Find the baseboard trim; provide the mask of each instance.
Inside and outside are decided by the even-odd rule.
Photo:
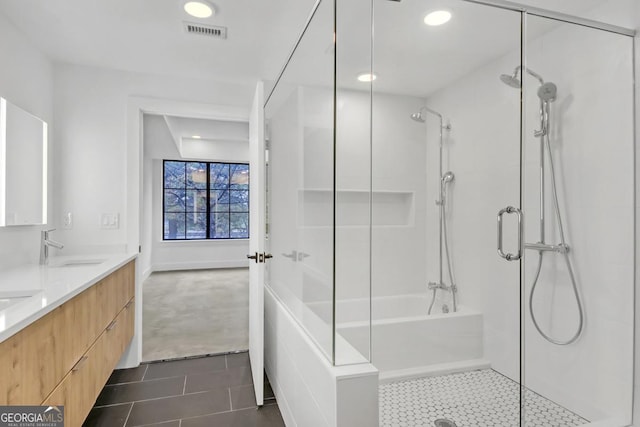
[[[143,282],[150,276],[153,271],[151,268],[149,268],[142,272],[140,281]]]
[[[248,260],[244,259],[239,260],[212,261],[198,262],[189,262],[171,263],[157,264],[152,266],[150,270],[151,272],[160,271],[193,270],[204,269],[239,268],[247,268],[249,264]]]

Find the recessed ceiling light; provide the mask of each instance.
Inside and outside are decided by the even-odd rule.
[[[193,134],[192,139],[201,139],[201,136],[199,135],[194,135]]]
[[[452,16],[451,12],[444,10],[438,10],[430,13],[425,16],[424,20],[425,24],[432,26],[438,26],[444,24],[450,20]]]
[[[197,1],[187,1],[184,5],[184,10],[190,15],[197,18],[208,18],[214,14],[214,8],[209,4],[201,0]]]
[[[375,74],[369,73],[362,73],[357,76],[358,81],[363,82],[371,82],[377,79],[377,77]]]

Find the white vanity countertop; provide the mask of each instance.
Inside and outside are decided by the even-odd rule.
[[[25,265],[0,271],[0,342],[4,341],[24,328],[53,310],[137,257],[137,253],[131,254],[119,254],[80,256],[70,256],[50,258],[49,266]],[[17,299],[11,299],[15,297],[24,297]]]

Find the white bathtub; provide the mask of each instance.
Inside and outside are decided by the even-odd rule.
[[[472,369],[480,369],[489,367],[489,363],[483,359],[483,314],[461,305],[456,313],[426,315],[430,299],[425,295],[406,295],[373,298],[371,302],[372,323],[371,340],[371,362],[380,372],[381,382],[428,375],[438,375]],[[336,306],[337,332],[366,357],[369,355],[369,301],[366,299],[340,300]]]

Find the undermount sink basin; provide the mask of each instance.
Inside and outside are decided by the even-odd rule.
[[[101,264],[106,260],[104,259],[77,259],[75,260],[68,260],[60,261],[50,265],[50,267],[75,267],[92,266],[96,265]]]
[[[0,291],[0,311],[6,309],[31,297],[41,291],[38,289],[34,289],[32,290],[27,290],[5,291]]]

